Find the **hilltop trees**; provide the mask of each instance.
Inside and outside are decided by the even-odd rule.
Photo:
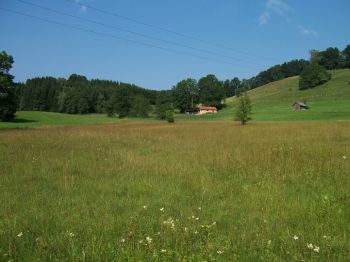
[[[12,120],[15,116],[17,105],[17,101],[15,93],[15,86],[13,82],[13,76],[9,74],[9,71],[12,67],[13,61],[13,57],[9,55],[3,50],[0,54],[0,120],[4,121],[8,121]]]
[[[350,45],[347,45],[341,53],[338,48],[336,48],[330,47],[323,51],[314,50],[310,50],[310,60],[311,62],[315,62],[328,70],[332,70],[344,68],[350,68]]]
[[[344,63],[344,67],[349,68],[350,68],[350,45],[347,45],[345,49],[342,51],[342,55]]]
[[[330,47],[325,50],[326,51],[320,52],[320,58],[319,65],[320,65],[329,70],[339,69],[342,68],[342,63],[341,54],[338,48],[334,48]]]
[[[300,75],[299,82],[299,89],[301,90],[314,87],[318,85],[322,84],[328,81],[331,77],[331,75],[326,69],[315,62],[311,62],[309,66],[306,67]]]
[[[303,59],[296,59],[285,63],[272,66],[266,70],[262,71],[257,75],[243,81],[241,81],[247,83],[250,90],[251,89],[264,85],[273,81],[275,81],[288,77],[299,75],[302,71],[308,64],[309,62]]]

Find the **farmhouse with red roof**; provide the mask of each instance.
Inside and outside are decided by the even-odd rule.
[[[210,113],[217,113],[217,108],[212,106],[201,106],[200,108],[199,106],[199,110],[198,114],[200,115]]]

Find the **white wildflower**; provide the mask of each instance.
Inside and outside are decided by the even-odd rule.
[[[74,237],[76,235],[74,233],[70,232],[69,231],[69,235],[68,233],[69,237]]]
[[[146,238],[147,243],[150,244],[152,243],[152,238],[148,236]]]
[[[196,219],[198,222],[199,218],[199,217],[197,217]]]
[[[175,227],[175,223],[173,219],[174,218],[169,217],[166,221],[163,221],[163,225],[164,224],[171,227],[173,230]]]
[[[344,154],[342,157],[343,159],[347,159],[347,158]]]
[[[147,209],[147,206],[145,205],[144,204],[143,209]]]
[[[307,247],[310,249],[313,249],[313,245],[314,244],[310,243],[308,245],[307,243]]]
[[[23,236],[23,232],[20,232],[17,236],[18,238],[19,236],[19,238]]]
[[[222,253],[223,255],[224,251],[218,250],[217,249],[217,254],[221,255]]]
[[[198,207],[198,210],[201,210],[201,207]]]
[[[160,208],[160,211],[163,212],[164,212],[164,207]]]
[[[190,217],[193,219],[195,219],[195,216],[193,215]]]
[[[293,239],[296,240],[300,239],[299,238],[298,236],[294,235]]]
[[[193,232],[196,234],[198,234],[198,231]]]
[[[161,249],[160,253],[161,252],[162,253],[166,253],[168,251],[165,249]]]
[[[319,252],[320,247],[319,249],[319,247],[315,245],[313,251],[317,252],[318,254]]]
[[[184,227],[184,231],[187,232],[188,230],[188,228],[186,227]]]

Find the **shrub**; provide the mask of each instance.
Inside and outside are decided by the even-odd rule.
[[[315,63],[310,63],[302,72],[300,75],[299,82],[299,89],[301,90],[315,87],[326,82],[331,79],[331,74],[323,67],[314,62]]]
[[[166,113],[165,117],[168,123],[174,123],[174,115],[172,110],[167,110]]]

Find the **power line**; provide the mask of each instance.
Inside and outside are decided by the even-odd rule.
[[[172,30],[162,27],[141,21],[130,17],[106,10],[101,9],[87,4],[83,4],[78,1],[74,0],[66,0],[66,1],[80,6],[81,7],[92,9],[92,10],[112,16],[136,23],[144,26],[162,31],[189,39],[204,43],[208,45],[219,47],[225,49],[248,56],[253,56],[262,59],[267,60],[265,59],[271,60],[271,59],[263,56],[244,51],[227,46],[199,38],[189,35]]]
[[[239,61],[244,63],[251,64],[259,66],[264,66],[264,65],[246,60],[229,56],[219,53],[208,50],[202,49],[180,43],[170,41],[159,38],[142,33],[137,32],[122,28],[112,25],[103,23],[93,20],[90,19],[77,16],[67,13],[54,9],[50,8],[34,3],[22,0],[16,0],[19,2],[29,5],[51,12],[65,16],[74,18],[83,21],[98,25],[109,28],[135,35],[144,37],[150,39],[178,46],[187,48],[193,50],[202,52],[218,56],[225,58],[231,59],[235,61]]]
[[[48,19],[28,14],[5,8],[0,7],[0,10],[31,18],[37,20],[42,21],[53,24],[68,28],[86,32],[101,36],[107,37],[128,42],[158,49],[168,52],[172,53],[176,53],[197,58],[200,59],[205,60],[232,65],[237,66],[242,66],[247,67],[253,69],[257,69],[246,65],[243,65],[239,64],[211,58],[197,55],[186,52],[181,51],[163,47],[143,42],[129,39],[113,35],[84,28],[73,25],[63,23]]]

